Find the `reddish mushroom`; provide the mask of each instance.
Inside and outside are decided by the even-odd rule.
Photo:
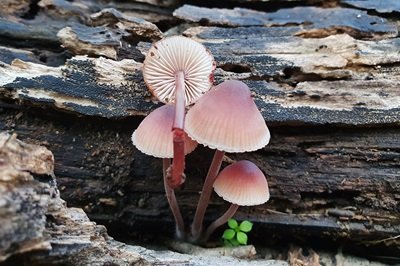
[[[153,44],[149,51],[143,64],[143,77],[150,91],[161,101],[166,103],[175,102],[175,110],[174,121],[172,127],[174,134],[173,140],[174,146],[174,156],[172,168],[172,178],[169,184],[172,188],[179,186],[182,182],[184,166],[184,126],[185,106],[195,102],[200,96],[210,89],[215,65],[214,59],[204,46],[188,38],[178,36],[174,36],[159,41]]]
[[[173,155],[173,147],[172,142],[173,134],[171,130],[174,117],[174,105],[164,105],[151,112],[141,123],[132,135],[132,142],[140,151],[148,155],[160,158],[163,158],[163,166],[164,186],[166,193],[167,199],[174,217],[176,225],[176,231],[178,238],[184,238],[184,224],[182,216],[179,209],[173,189],[168,184],[168,180],[167,169],[170,165],[170,159]],[[185,138],[184,147],[185,154],[189,153],[195,149],[197,145],[197,143],[186,136]]]
[[[187,113],[185,129],[189,137],[204,145],[216,150],[214,157],[206,178],[197,208],[191,230],[194,241],[200,237],[205,212],[212,192],[212,186],[217,175],[225,152],[240,152],[253,151],[261,148],[268,144],[270,137],[269,131],[263,118],[253,100],[249,89],[246,84],[240,81],[230,80],[222,83],[217,86],[202,97],[197,102]]]
[[[173,133],[171,130],[174,117],[174,106],[170,104],[166,104],[156,109],[147,116],[145,118],[134,132],[132,135],[132,142],[139,150],[148,155],[160,158],[173,158]],[[184,133],[185,138],[184,147],[185,154],[192,152],[197,146],[197,142],[187,137],[187,133]]]
[[[205,232],[203,240],[205,242],[215,230],[217,228],[228,221],[235,213],[239,206],[250,206],[263,204],[268,201],[270,196],[267,180],[261,170],[253,163],[247,160],[243,160],[230,165],[222,170],[216,179],[213,186],[216,193],[225,200],[232,203],[228,210],[219,218],[210,225]]]

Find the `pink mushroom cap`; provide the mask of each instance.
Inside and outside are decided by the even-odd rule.
[[[223,169],[217,177],[213,185],[216,193],[225,200],[232,203],[243,206],[250,206],[262,204],[268,201],[270,196],[267,180],[261,170],[253,163],[247,160],[243,160],[232,164]]]
[[[251,93],[247,85],[240,81],[233,80],[229,80],[220,84],[203,96],[197,102],[187,113],[185,124],[185,130],[189,136],[198,142],[211,148],[229,152],[245,152],[257,150],[267,145],[270,139],[270,134],[264,119],[258,109],[251,96]]]
[[[132,136],[132,142],[140,151],[148,155],[160,158],[173,158],[173,136],[172,127],[174,116],[174,111],[175,107],[172,105],[163,105],[152,112],[145,118],[134,132]],[[188,137],[185,132],[185,155],[191,152],[197,147],[197,143]]]
[[[161,40],[153,44],[149,51],[143,64],[143,76],[148,88],[161,102],[168,103],[175,102],[175,74],[181,70],[184,74],[185,98],[186,105],[193,103],[206,92],[211,88],[213,81],[213,75],[216,65],[212,54],[201,44],[188,38],[181,36],[172,36]]]

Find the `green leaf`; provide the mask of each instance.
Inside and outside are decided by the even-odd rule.
[[[228,240],[234,248],[235,247],[236,247],[240,245],[240,243],[234,238],[230,240]]]
[[[238,226],[238,224],[236,220],[234,219],[229,219],[228,222],[228,226],[233,229],[237,228]]]
[[[224,246],[227,247],[232,247],[233,246],[231,242],[229,241],[231,240],[226,240],[225,238],[224,242]]]
[[[228,240],[233,239],[235,235],[235,231],[232,229],[226,229],[223,234],[222,238]]]
[[[253,225],[254,224],[249,221],[245,220],[246,221],[241,222],[239,226],[240,230],[243,232],[250,232],[252,229]]]
[[[239,243],[243,245],[246,245],[247,243],[248,238],[246,234],[242,232],[238,232],[236,236],[236,238],[238,242]]]

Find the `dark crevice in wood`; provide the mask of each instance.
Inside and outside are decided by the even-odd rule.
[[[229,2],[227,1],[212,1],[194,0],[185,1],[185,4],[195,5],[200,7],[217,8],[228,8],[228,9],[237,7],[250,9],[268,12],[274,12],[280,9],[287,8],[292,8],[302,6],[312,6],[329,7],[333,7],[338,5],[338,0],[331,0],[327,1],[319,0],[306,0],[284,1],[247,1],[237,0]]]
[[[284,76],[279,76],[273,77],[274,81],[278,82],[279,83],[285,83],[290,85],[296,88],[296,84],[300,82],[311,81],[328,81],[343,80],[347,80],[350,78],[344,77],[324,77],[318,74],[312,73],[304,73],[299,67],[296,67],[292,68],[285,68],[283,71]]]
[[[9,47],[27,49],[33,49],[48,50],[54,52],[61,52],[65,50],[61,47],[61,43],[57,42],[48,41],[32,39],[28,40],[24,39],[14,38],[11,36],[0,36],[0,46],[4,46]]]
[[[246,65],[238,64],[222,64],[224,65],[219,65],[218,67],[226,71],[237,73],[251,73],[251,69],[250,66]]]
[[[349,8],[356,9],[360,10],[365,11],[370,15],[377,16],[385,18],[389,20],[397,21],[400,14],[400,12],[398,12],[394,11],[389,13],[379,12],[375,10],[371,9],[369,9],[353,6],[353,5],[341,2],[339,5],[340,6],[344,8]]]
[[[38,4],[40,0],[31,0],[31,2],[29,6],[29,10],[24,14],[21,17],[21,18],[29,20],[31,20],[35,18],[39,11],[39,6]]]

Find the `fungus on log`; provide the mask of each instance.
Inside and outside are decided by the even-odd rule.
[[[354,8],[357,1],[335,1],[335,8],[297,6],[304,3],[318,5],[313,1],[284,1],[284,9],[265,11],[243,8],[218,9],[183,5],[176,9],[172,17],[173,6],[160,8],[157,1],[114,1],[107,4],[94,0],[57,1],[43,0],[32,9],[23,1],[7,1],[21,3],[4,8],[0,21],[0,130],[15,131],[22,140],[45,145],[55,153],[55,172],[62,196],[70,206],[82,207],[89,216],[101,222],[109,222],[128,228],[170,231],[173,219],[166,204],[161,175],[162,163],[131,148],[130,137],[142,118],[160,106],[145,88],[141,71],[142,61],[152,42],[165,33],[177,32],[202,43],[212,52],[217,63],[215,75],[216,84],[228,79],[240,79],[250,88],[257,105],[270,128],[271,138],[269,146],[259,151],[246,154],[228,155],[231,160],[250,160],[256,163],[266,175],[270,188],[271,198],[267,205],[239,209],[238,217],[256,222],[259,235],[269,234],[319,238],[344,238],[351,242],[382,239],[400,234],[399,187],[400,127],[399,64],[398,12],[390,14],[370,13]],[[198,176],[205,176],[206,166],[211,160],[211,154],[202,148],[188,156],[187,181],[184,189],[176,193],[184,214],[194,212],[202,182]],[[91,34],[101,27],[107,32],[117,32],[115,28],[123,29],[122,47],[105,41],[93,46],[90,56],[82,56],[79,50],[62,48],[57,33],[66,27],[85,29],[71,39],[72,47],[80,47],[82,40],[91,40]],[[138,21],[132,17],[154,22],[161,31],[151,26],[136,36],[128,28]],[[216,197],[212,197],[210,211],[205,215],[208,222],[227,207]],[[240,1],[242,7],[258,7],[257,0]],[[101,56],[101,49],[114,49],[109,59]],[[383,242],[398,251],[392,240]],[[239,1],[229,1],[231,8]],[[296,12],[307,16],[292,16]]]
[[[204,266],[216,263],[224,265],[248,265],[247,261],[231,257],[223,257],[215,258],[203,255],[188,255],[165,251],[155,251],[138,246],[126,245],[109,237],[104,226],[98,225],[90,220],[81,208],[67,208],[65,202],[61,199],[54,177],[54,159],[52,153],[43,146],[29,144],[16,140],[16,135],[12,135],[2,132],[0,136],[0,154],[1,158],[0,173],[0,221],[2,225],[0,229],[0,263],[4,262],[8,265],[48,265],[61,264],[82,265],[167,265],[171,264]],[[287,266],[285,262],[269,260],[257,261],[253,265],[278,265]],[[244,254],[230,254],[231,256],[244,257]],[[255,256],[254,246],[252,252]]]

